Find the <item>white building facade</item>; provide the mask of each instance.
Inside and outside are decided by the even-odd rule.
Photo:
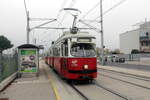
[[[128,31],[120,35],[120,48],[121,52],[126,54],[130,54],[133,49],[141,50],[140,49],[139,34],[139,29],[131,31]]]
[[[136,29],[137,30],[128,31],[124,33],[120,34],[120,49],[122,53],[127,54],[131,54],[131,51],[134,49],[136,49],[140,51],[141,52],[150,52],[150,22],[145,22],[145,23],[140,25],[140,28]]]

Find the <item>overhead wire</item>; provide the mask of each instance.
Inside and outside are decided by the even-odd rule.
[[[58,22],[58,19],[60,14],[60,10],[63,9],[64,6],[67,2],[67,0],[64,0],[61,5],[60,9],[57,15],[57,16],[56,20],[57,18],[58,27],[63,25],[62,24],[59,20]],[[57,31],[58,31],[58,30],[57,29]]]
[[[83,19],[91,12],[95,9],[97,8],[95,7],[98,7],[100,3],[99,1],[98,3],[93,6],[89,11],[86,11],[88,12],[84,15],[83,16],[81,19]]]
[[[106,14],[114,9],[126,1],[128,0],[121,0],[121,1],[117,3],[107,10],[102,14],[105,15],[106,15]],[[95,20],[99,18],[101,17],[99,16],[94,19]]]
[[[99,2],[95,4],[92,8],[87,11],[85,15],[82,15],[84,16],[79,19],[81,20],[85,18],[85,17],[95,9],[96,9],[96,6],[97,8],[100,4],[100,2]],[[78,20],[77,24],[79,22]],[[85,24],[84,23],[84,25],[85,25]]]
[[[69,6],[70,7],[68,8],[73,7],[77,0],[72,0]]]
[[[64,21],[65,17],[66,16],[67,12],[65,12],[65,14],[63,16],[61,21],[57,21],[58,22],[58,27],[61,25],[62,26],[63,24],[62,23],[63,23],[63,21]],[[76,2],[76,0],[72,0],[68,8],[73,7]],[[60,37],[60,34],[59,34],[59,37]],[[63,32],[63,29],[62,32]],[[63,6],[62,6],[63,7]],[[63,8],[62,8],[63,9]],[[60,10],[61,10],[61,9]],[[57,30],[58,31],[58,30]]]
[[[41,41],[45,40],[46,37],[49,37],[47,35],[49,35],[49,34],[47,34],[48,33],[48,31],[44,31],[41,39],[40,39]],[[45,34],[46,34],[46,35]]]
[[[76,2],[76,0],[72,0],[68,8],[73,7],[73,6]],[[62,23],[65,18],[67,12],[66,11],[61,21],[60,20],[61,25]]]
[[[106,14],[114,9],[126,1],[128,0],[121,0],[121,1],[117,3],[107,10],[102,14],[105,15],[106,15]],[[96,20],[101,17],[99,16],[89,22],[89,24],[95,22],[99,22],[97,23],[101,22]],[[93,8],[94,8],[94,7],[93,6]],[[88,20],[87,19],[87,21],[88,21]]]
[[[44,33],[47,35],[44,35],[45,36],[41,39],[43,42],[43,38],[44,40],[49,34],[46,34],[47,33],[46,31],[42,32]],[[66,0],[64,0],[61,5],[60,9],[61,9],[64,7],[62,6],[66,4]],[[56,22],[59,16],[59,12],[56,17]],[[38,41],[40,42],[40,40]],[[48,40],[47,39],[47,41],[48,41]],[[43,35],[42,35],[42,36],[43,36]]]
[[[64,0],[61,5],[60,9],[64,8],[63,7],[67,2],[67,0]],[[58,12],[56,19],[58,19],[60,14],[59,13],[61,12]]]
[[[44,35],[40,42],[43,42],[45,44],[43,40],[44,38],[44,41],[46,37],[50,35],[46,33],[49,33],[45,31],[43,33],[47,34],[45,35]],[[60,8],[61,10],[66,3],[67,1],[68,0],[64,0],[61,5]],[[58,26],[59,28],[59,24],[62,25],[60,23],[57,19],[58,19],[60,14],[59,15],[59,11],[56,17],[56,23],[57,21],[59,23]],[[47,42],[49,41],[48,39]]]

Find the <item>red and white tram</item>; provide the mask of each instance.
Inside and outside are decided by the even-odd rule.
[[[91,80],[97,77],[97,62],[95,48],[96,47],[95,42],[95,37],[91,36],[88,32],[78,32],[75,34],[74,34],[70,32],[64,32],[63,34],[57,41],[53,42],[51,47],[49,51],[49,55],[45,58],[47,64],[49,65],[60,74],[63,78],[77,80],[82,80],[86,79]]]

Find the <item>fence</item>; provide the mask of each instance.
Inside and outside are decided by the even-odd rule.
[[[0,56],[1,57],[0,62],[0,83],[2,81],[11,75],[15,72],[17,71],[18,62],[17,55],[18,54],[13,54],[15,55],[4,55]]]
[[[141,57],[141,55],[139,54],[119,54],[121,55],[117,55],[121,58],[125,58],[126,61],[139,61]]]
[[[116,56],[120,58],[125,58],[126,61],[139,61],[143,58],[150,58],[150,53],[145,54],[147,53],[143,54],[124,54],[110,55],[105,55],[106,57],[111,56]]]
[[[112,59],[122,58],[125,58],[125,61],[139,61],[141,57],[141,54],[117,54],[113,55],[105,55],[105,56],[110,58],[107,58],[111,60]]]

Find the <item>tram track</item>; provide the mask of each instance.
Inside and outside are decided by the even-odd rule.
[[[112,73],[112,74],[116,73],[114,74],[119,74],[119,75],[124,77],[128,77],[140,80],[150,82],[150,81],[149,77],[146,77],[132,74],[128,73],[121,72],[110,70],[99,68],[98,69],[99,71],[102,70],[106,72]]]
[[[111,97],[111,100],[133,100],[128,97],[122,94],[120,94],[120,93],[110,89],[95,82],[95,81],[91,84],[90,82],[89,88],[91,88],[91,91],[85,92],[85,89],[81,88],[83,87],[72,85],[74,84],[68,84],[71,85],[72,88],[85,100],[99,100],[99,98],[106,100],[110,100]],[[95,93],[100,93],[97,95],[95,95]],[[96,98],[92,96],[94,96],[98,97]],[[96,91],[98,92],[95,92]],[[87,97],[88,96],[90,97]]]
[[[77,88],[71,83],[69,84],[71,88],[72,88],[85,100],[91,100],[86,96],[84,95],[86,94],[84,94]]]
[[[140,100],[141,100],[144,96],[145,100],[149,100],[149,93],[150,93],[149,89],[150,91],[149,87],[149,83],[144,81],[134,79],[126,77],[126,78],[123,77],[118,75],[114,75],[111,73],[112,74],[108,73],[105,73],[101,71],[101,73],[98,72],[98,76],[101,76],[101,79],[97,79],[97,82],[101,85],[105,87],[118,93],[122,95],[123,93],[123,97],[125,94],[125,98],[126,97],[130,100],[137,100],[135,99]],[[121,80],[126,81],[133,82],[134,84],[120,81]],[[107,77],[102,75],[103,73],[110,76],[110,77]],[[118,80],[110,78],[111,77],[113,77],[121,79],[119,80]],[[134,85],[138,83],[138,87],[137,85],[136,86]],[[141,85],[143,86],[139,86],[140,83],[140,85]],[[145,87],[146,84],[146,89]],[[148,86],[148,90],[147,88]]]
[[[95,85],[98,87],[103,89],[115,95],[120,97],[121,98],[125,100],[133,100],[131,98],[124,95],[118,92],[104,86],[95,81],[94,84]]]
[[[107,75],[100,73],[97,74],[104,76],[105,77],[106,77],[116,80],[126,83],[139,87],[149,90],[150,90],[150,88],[145,86],[141,85],[131,82],[127,81],[117,78]]]

